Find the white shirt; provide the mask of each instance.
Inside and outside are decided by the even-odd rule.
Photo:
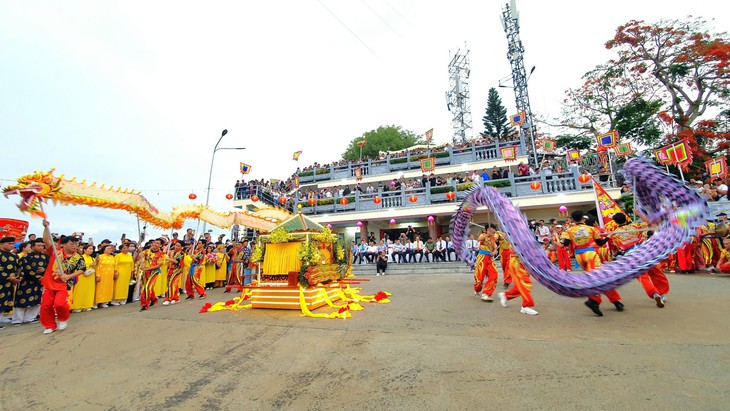
[[[442,251],[446,249],[446,242],[443,240],[437,242],[437,250]]]
[[[544,225],[543,226],[539,226],[537,229],[539,238],[541,241],[545,238],[549,239],[550,235],[550,229],[548,226]]]

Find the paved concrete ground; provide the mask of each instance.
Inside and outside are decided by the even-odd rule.
[[[134,305],[73,315],[68,329],[45,337],[39,324],[0,330],[1,373],[0,410],[139,409],[352,409],[517,410],[626,409],[697,410],[728,409],[730,401],[730,327],[728,323],[730,277],[670,275],[672,289],[666,309],[657,309],[635,281],[620,289],[627,309],[622,314],[604,304],[605,318],[596,317],[578,300],[558,296],[536,284],[534,294],[540,315],[534,318],[519,313],[518,299],[505,309],[494,303],[483,303],[471,292],[471,278],[465,275],[373,276],[363,291],[389,290],[393,293],[391,305],[371,304],[348,320],[309,319],[294,311],[257,310],[197,314],[204,300],[139,313]],[[226,300],[220,290],[214,290],[207,301]]]

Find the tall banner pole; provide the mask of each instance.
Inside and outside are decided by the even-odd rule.
[[[596,187],[596,183],[595,178],[591,177],[593,189],[594,198],[596,207],[597,215],[597,219],[601,228],[604,228],[603,217],[600,207],[597,190]]]

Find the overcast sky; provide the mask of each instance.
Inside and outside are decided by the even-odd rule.
[[[203,202],[213,146],[224,128],[229,130],[220,147],[247,147],[244,151],[218,151],[213,172],[211,205],[222,212],[233,208],[225,197],[238,177],[239,160],[253,165],[250,178],[286,178],[297,168],[291,153],[301,149],[300,165],[338,160],[350,140],[380,125],[396,124],[420,134],[433,127],[435,142],[450,142],[450,115],[444,102],[450,57],[458,48],[471,50],[471,104],[476,135],[480,130],[488,89],[511,75],[501,20],[503,1],[417,1],[401,0],[346,1],[324,0],[191,2],[187,1],[0,1],[0,135],[4,157],[0,174],[3,187],[32,170],[55,168],[58,174],[139,190],[163,211],[186,201],[193,190]],[[711,23],[721,31],[730,27],[729,6],[721,0],[645,2],[620,0],[607,2],[519,0],[526,69],[537,67],[528,85],[534,113],[557,116],[566,88],[579,86],[584,72],[614,56],[604,46],[619,25],[633,19],[683,18],[689,15],[717,18]],[[116,241],[122,232],[136,239],[136,218],[122,211],[60,206],[47,209],[55,232],[82,231],[96,239],[109,238]],[[0,200],[0,217],[29,219],[15,208],[18,197]],[[514,95],[510,88],[498,89],[509,112],[514,112]],[[40,221],[31,221],[31,232],[40,233]]]

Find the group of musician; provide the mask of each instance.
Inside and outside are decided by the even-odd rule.
[[[119,247],[106,240],[96,247],[92,244],[82,242],[75,235],[52,238],[48,227],[49,223],[45,220],[43,238],[29,237],[30,241],[16,245],[15,237],[0,238],[0,312],[2,320],[16,326],[40,321],[46,334],[65,329],[71,314],[122,305],[134,301],[140,301],[140,311],[147,311],[162,300],[162,305],[173,305],[179,302],[181,293],[186,295],[186,299],[206,298],[206,290],[225,286],[225,292],[241,291],[247,280],[243,270],[249,266],[252,252],[247,240],[222,243],[221,239],[215,244],[208,236],[194,240],[191,229],[183,239],[179,239],[176,232],[171,240],[166,236],[148,241],[141,247],[123,237]],[[0,321],[0,329],[5,328]]]
[[[574,211],[564,224],[553,223],[548,229],[536,231],[537,246],[541,246],[549,259],[561,269],[570,272],[574,271],[573,258],[582,271],[587,272],[600,268],[601,264],[612,261],[615,257],[629,253],[639,246],[653,234],[646,217],[637,212],[641,221],[632,223],[624,213],[616,213],[602,228],[594,218],[586,216],[583,211]],[[717,216],[717,222],[708,222],[697,229],[697,233],[666,260],[649,269],[637,279],[650,299],[661,309],[665,306],[669,283],[664,271],[690,273],[697,269],[703,269],[712,272],[730,273],[730,239],[727,226],[727,215],[722,213]],[[530,315],[537,315],[531,293],[530,278],[504,233],[496,226],[488,224],[476,240],[471,235],[465,247],[476,253],[474,280],[474,291],[483,301],[492,302],[498,278],[495,262],[499,259],[503,273],[503,286],[509,290],[497,295],[502,306],[506,308],[508,300],[520,296],[523,302],[521,312]],[[584,304],[597,316],[604,316],[601,308],[602,298],[599,294],[588,297]],[[623,311],[625,307],[617,290],[608,290],[605,295],[618,311]]]

